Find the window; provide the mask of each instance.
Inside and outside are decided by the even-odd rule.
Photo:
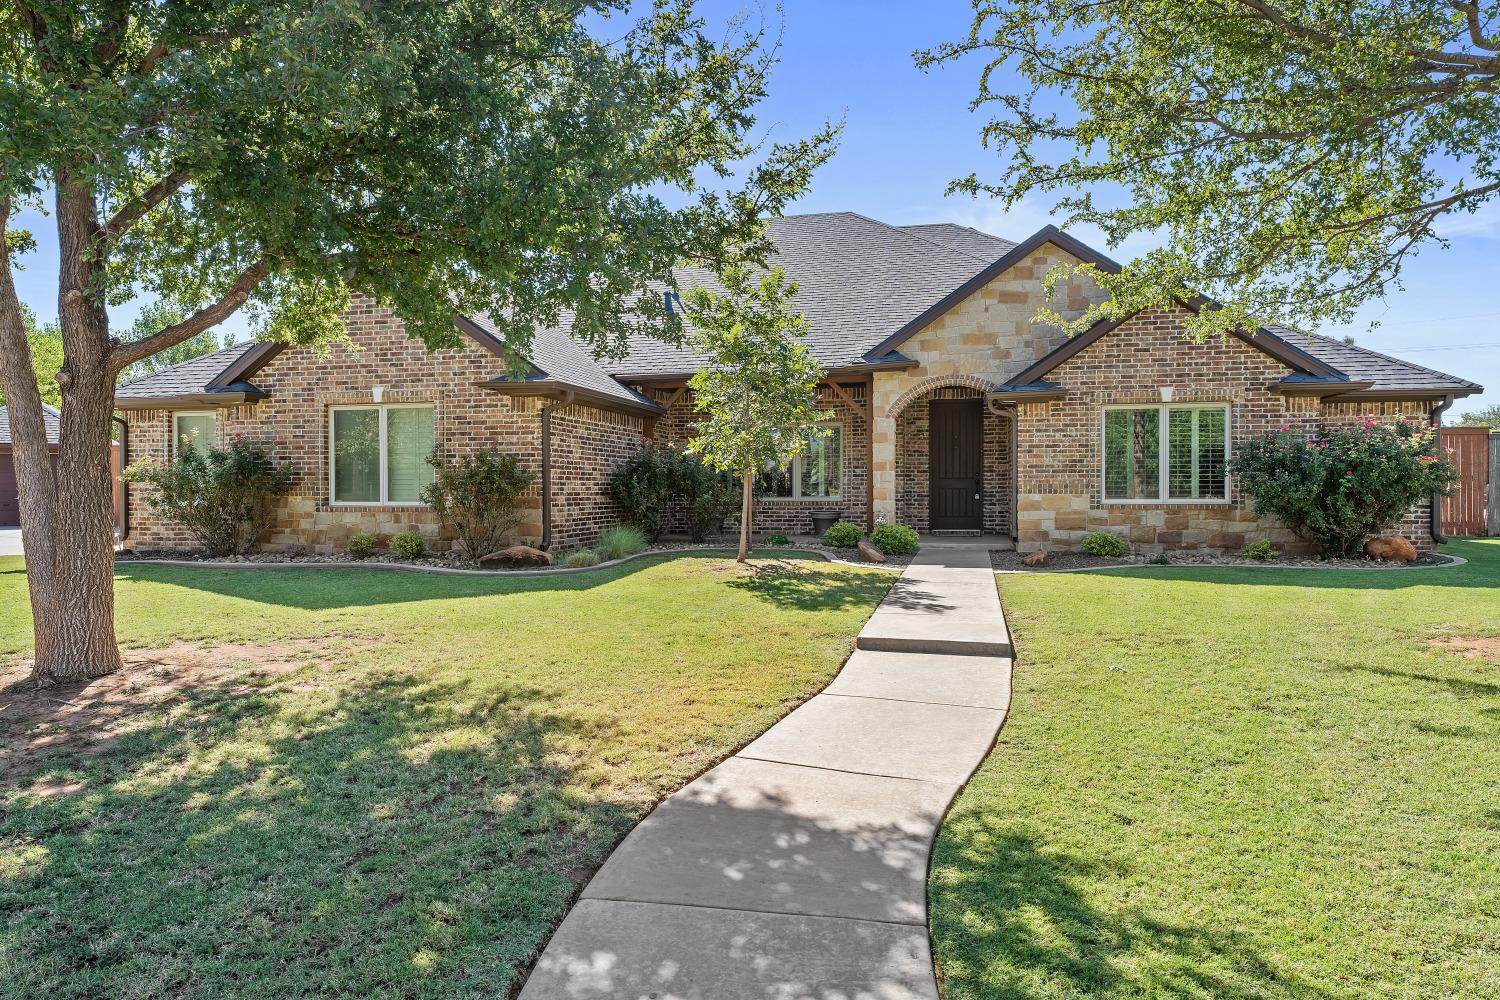
[[[769,497],[796,499],[834,499],[840,497],[842,476],[842,427],[837,425],[824,425],[825,434],[811,441],[807,450],[789,465],[761,473],[759,483],[764,494]]]
[[[1103,455],[1103,494],[1106,501],[1223,501],[1228,499],[1228,407],[1222,406],[1107,407],[1104,414]]]
[[[420,491],[433,480],[433,469],[425,462],[434,445],[433,409],[428,405],[335,406],[330,413],[331,500],[338,504],[420,504]]]
[[[182,453],[183,449],[194,449],[200,454],[206,454],[208,448],[215,443],[216,431],[216,415],[211,412],[177,412],[173,414],[173,429],[172,452],[173,457]]]

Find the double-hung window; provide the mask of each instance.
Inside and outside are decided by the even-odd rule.
[[[175,458],[186,450],[194,450],[203,456],[215,442],[216,432],[216,415],[213,411],[195,412],[179,411],[172,414],[173,428],[172,457]]]
[[[759,484],[765,496],[790,499],[837,499],[841,494],[842,470],[842,428],[838,425],[822,425],[823,434],[811,436],[808,448],[789,465],[763,472],[759,478]]]
[[[337,406],[330,409],[330,477],[332,502],[338,504],[420,504],[420,491],[432,481],[433,470],[426,460],[434,445],[433,407],[422,403],[366,406]]]
[[[1229,409],[1226,405],[1111,406],[1104,411],[1103,446],[1103,496],[1106,501],[1126,502],[1137,501],[1218,502],[1228,500],[1228,431]]]

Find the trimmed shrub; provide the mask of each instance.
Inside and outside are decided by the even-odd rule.
[[[579,548],[568,553],[563,560],[563,565],[569,568],[582,568],[594,566],[601,560],[594,550],[587,548]]]
[[[640,447],[630,458],[610,474],[606,486],[607,495],[621,510],[628,525],[635,527],[651,542],[659,537],[672,499],[678,454],[675,450],[666,446],[648,442]]]
[[[376,545],[376,540],[374,536],[366,533],[359,533],[350,537],[347,544],[347,551],[350,556],[357,559],[366,559],[374,553]]]
[[[615,525],[601,530],[596,543],[595,551],[602,560],[614,560],[643,551],[648,546],[648,540],[642,530],[630,525]]]
[[[683,509],[692,541],[703,541],[709,533],[720,530],[726,517],[737,508],[741,498],[741,485],[734,475],[712,469],[695,456],[679,454],[672,471],[672,501]]]
[[[1125,556],[1128,551],[1128,545],[1125,540],[1117,535],[1105,532],[1095,532],[1088,535],[1082,540],[1081,549],[1084,553],[1099,557],[1119,558]]]
[[[765,544],[771,546],[788,546],[792,543],[789,537],[783,534],[774,534],[766,537]]]
[[[1279,556],[1280,552],[1273,545],[1269,539],[1261,538],[1247,543],[1242,547],[1241,555],[1247,558],[1263,561],[1273,559]]]
[[[476,559],[502,548],[505,539],[521,522],[521,498],[534,482],[534,475],[521,467],[516,457],[485,450],[466,456],[452,464],[444,464],[435,449],[426,461],[435,469],[434,481],[421,491],[421,498],[458,536],[460,551],[470,559]]]
[[[225,448],[183,448],[170,464],[148,459],[132,464],[121,476],[126,482],[144,485],[149,501],[160,515],[189,529],[210,556],[239,555],[248,551],[268,526],[271,502],[290,493],[293,474],[293,466],[273,462],[270,444],[235,437]]]
[[[425,539],[419,533],[409,531],[400,533],[392,537],[390,544],[391,551],[405,559],[416,559],[421,557],[426,551]]]
[[[830,546],[840,548],[855,548],[865,533],[860,526],[854,523],[840,520],[836,522],[825,531],[823,537],[824,542]]]
[[[1365,539],[1394,528],[1414,505],[1436,494],[1451,495],[1457,483],[1457,470],[1438,450],[1436,430],[1424,422],[1403,417],[1387,424],[1369,419],[1360,424],[1320,428],[1311,440],[1287,428],[1243,443],[1231,465],[1244,490],[1254,499],[1256,514],[1275,516],[1300,537],[1318,545],[1325,557],[1359,557]]]
[[[919,536],[917,531],[909,526],[897,524],[878,524],[870,536],[871,543],[885,555],[913,555],[919,549]]]
[[[1150,563],[1154,565],[1169,565],[1170,561],[1165,553],[1160,553],[1151,559]]]

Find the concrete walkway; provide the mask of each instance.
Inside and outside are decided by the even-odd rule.
[[[524,1000],[935,1000],[937,993],[927,934],[926,877],[930,847],[946,807],[991,747],[1010,700],[1010,646],[985,548],[947,544],[925,547],[860,633],[856,650],[832,684],[741,751],[670,797],[630,833],[592,880],[550,941],[520,996]]]

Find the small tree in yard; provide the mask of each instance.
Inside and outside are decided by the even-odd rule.
[[[1401,418],[1389,424],[1375,421],[1340,427],[1322,427],[1312,439],[1287,429],[1243,443],[1232,463],[1232,470],[1255,503],[1256,513],[1274,515],[1301,538],[1317,543],[1324,554],[1331,557],[1358,556],[1366,539],[1396,526],[1414,505],[1436,494],[1450,494],[1458,480],[1455,466],[1437,451],[1437,430],[1422,422]]]
[[[236,437],[225,449],[184,447],[170,464],[149,459],[134,464],[123,473],[125,481],[144,485],[153,507],[165,517],[186,527],[202,544],[208,554],[218,556],[245,554],[267,527],[272,502],[290,492],[293,467],[273,461],[268,445]]]
[[[435,471],[433,481],[422,490],[420,497],[442,521],[456,532],[465,555],[474,561],[498,549],[521,522],[521,499],[536,477],[521,467],[515,457],[486,450],[465,457],[452,464],[445,464],[435,451],[427,460]]]
[[[816,409],[816,386],[824,374],[802,341],[808,325],[792,304],[798,286],[788,283],[779,267],[759,277],[745,264],[733,264],[722,273],[723,295],[699,286],[688,291],[683,301],[693,347],[707,358],[705,366],[690,381],[697,409],[707,415],[688,447],[715,468],[735,473],[741,480],[741,517],[738,562],[747,561],[752,520],[755,476],[764,468],[784,466],[807,448],[817,421],[826,415]]]

